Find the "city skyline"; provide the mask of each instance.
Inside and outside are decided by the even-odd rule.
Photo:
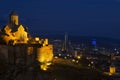
[[[31,1],[33,0],[25,1],[15,1],[11,2],[6,0],[7,1],[2,1],[0,13],[0,74],[0,78],[4,80],[62,80],[92,80],[115,80],[120,79],[120,40],[119,33],[120,35],[119,28],[119,17],[120,19],[119,12],[119,2],[111,0],[109,2],[106,0],[102,0],[94,1],[96,0],[73,1],[69,0],[69,1],[65,0],[55,1]]]
[[[40,0],[35,1],[31,0],[27,1],[13,1],[5,0],[7,1],[2,0],[1,3],[0,8],[1,6],[0,17],[0,27],[1,29],[4,25],[4,24],[8,23],[8,13],[9,13],[13,10],[15,10],[20,16],[20,22],[24,25],[28,26],[30,32],[34,35],[35,33],[38,35],[42,33],[49,34],[57,34],[66,32],[71,35],[90,36],[99,36],[116,38],[120,39],[119,34],[120,36],[119,28],[120,30],[120,10],[119,12],[120,4],[119,6],[120,2],[119,0],[97,0],[75,0],[77,1],[69,0],[70,1],[66,0],[57,1],[53,0],[49,1],[45,0],[46,1],[38,1]]]

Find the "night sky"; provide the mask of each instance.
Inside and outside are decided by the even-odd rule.
[[[8,23],[8,19],[9,13],[13,10],[14,10],[19,14],[20,18],[20,23],[26,26],[28,26],[29,30],[33,35],[36,34],[38,35],[43,34],[59,34],[67,32],[67,33],[71,35],[90,36],[101,36],[106,37],[119,38],[120,40],[120,0],[1,0],[0,3],[0,26],[2,29],[3,25],[4,25]]]

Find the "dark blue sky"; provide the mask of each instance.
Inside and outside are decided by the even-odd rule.
[[[83,35],[90,36],[101,36],[108,37],[119,38],[120,40],[120,0],[11,0],[1,0],[0,5],[0,23],[1,29],[8,21],[8,17],[9,13],[13,10],[16,10],[20,17],[20,23],[21,23],[29,27],[29,31],[33,34],[38,34],[36,35],[43,34],[48,34],[48,33],[52,34],[61,33],[59,34],[66,32],[69,34],[78,35],[85,36]]]

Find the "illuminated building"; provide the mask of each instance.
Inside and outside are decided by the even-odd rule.
[[[99,50],[97,48],[97,42],[94,38],[91,43],[92,43],[92,49],[95,51]]]
[[[21,24],[19,24],[19,18],[18,14],[14,11],[13,10],[9,16],[9,23],[3,27],[2,32],[0,32],[4,35],[1,35],[1,36],[5,42],[7,44],[11,42],[9,41],[13,41],[13,43],[27,43],[28,37],[28,30],[27,32],[28,28],[26,27],[25,27]]]
[[[109,67],[110,73],[111,74],[112,74],[116,73],[116,69],[115,66],[111,66]]]
[[[40,40],[39,37],[35,37],[35,41],[39,41]]]
[[[51,61],[53,57],[53,56],[52,52],[53,54],[52,45],[48,45],[50,46],[45,46],[37,49],[38,59],[38,61],[42,63]]]
[[[65,39],[63,44],[62,51],[66,53],[67,51],[67,34],[65,32]]]
[[[53,46],[51,45],[47,45],[49,46],[44,46],[40,48],[37,49],[37,60],[41,63],[40,68],[44,70],[47,70],[48,66],[50,65],[53,58]]]
[[[50,65],[53,58],[53,46],[48,43],[48,39],[46,38],[47,39],[42,39],[38,37],[29,37],[28,28],[23,26],[22,24],[19,24],[19,18],[18,14],[14,11],[12,12],[11,13],[9,17],[9,23],[3,27],[3,28],[0,32],[0,36],[1,40],[3,40],[6,44],[7,45],[11,44],[10,49],[8,49],[8,58],[9,56],[8,60],[9,58],[8,62],[10,62],[12,64],[18,64],[22,62],[26,64],[29,64],[30,66],[30,62],[32,64],[31,62],[33,62],[37,60],[40,64],[40,68],[44,70],[47,70],[48,66]],[[19,61],[22,60],[24,61]]]

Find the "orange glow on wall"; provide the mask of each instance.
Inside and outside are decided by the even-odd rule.
[[[35,41],[39,41],[40,40],[39,37],[35,37]]]
[[[25,32],[25,28],[21,25],[17,25],[19,24],[18,21],[18,15],[14,12],[13,11],[10,15],[10,22],[9,20],[10,23],[3,28],[4,31],[2,32],[6,34],[4,35],[2,35],[2,37],[7,44],[8,44],[10,40],[13,40],[15,44],[16,43],[27,43],[28,39],[28,34],[26,30]]]
[[[11,23],[18,25],[18,16],[16,15],[11,15],[10,18]]]
[[[116,68],[114,66],[110,66],[110,73],[113,74],[116,72]]]
[[[25,31],[23,26],[21,24],[20,27],[17,29],[19,30],[14,33],[16,35],[13,35],[17,38],[15,39],[18,40],[23,43],[27,43],[28,38],[27,35],[28,33]]]
[[[33,52],[33,47],[28,47],[27,50],[28,55],[31,55]]]
[[[40,48],[37,49],[37,55],[38,53],[37,59],[41,64],[42,67],[44,64],[44,66],[48,66],[48,62],[49,63],[52,61],[53,57],[53,46],[51,45],[47,45],[49,46],[44,46]]]

